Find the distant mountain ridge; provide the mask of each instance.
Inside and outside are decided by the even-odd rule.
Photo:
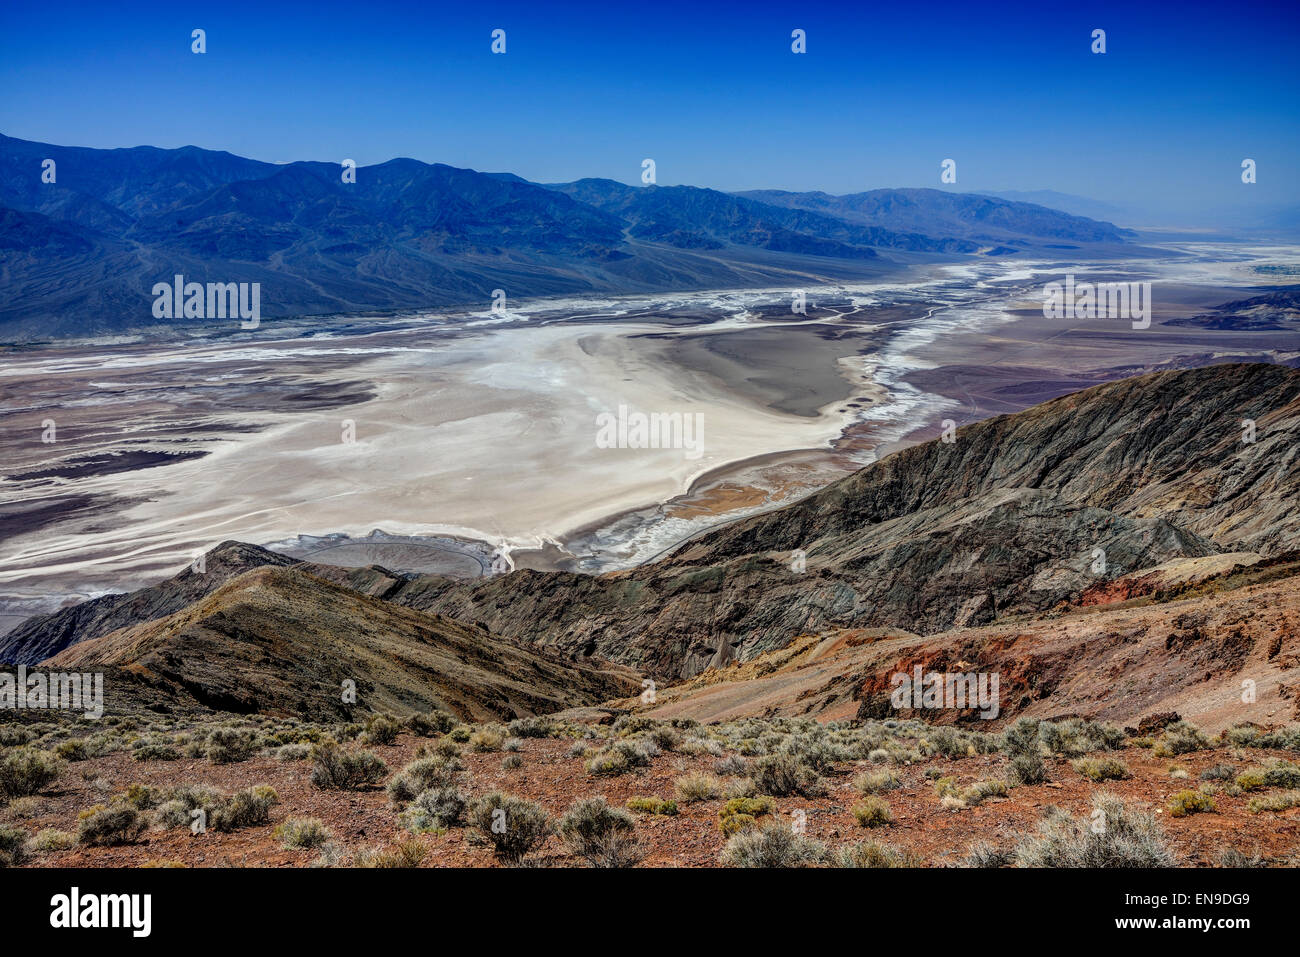
[[[933,189],[880,189],[854,194],[835,196],[819,192],[798,193],[773,190],[748,191],[738,195],[772,205],[794,209],[811,210],[849,222],[931,235],[940,233],[973,242],[998,243],[1030,237],[1064,243],[1116,243],[1133,237],[1135,233],[1112,224],[1061,212],[1040,205],[978,194],[958,193]]]
[[[874,277],[920,257],[941,259],[1061,248],[1114,252],[1130,235],[1112,226],[1029,204],[927,190],[879,190],[848,197],[775,192],[741,195],[688,186],[631,187],[606,179],[541,186],[511,174],[490,174],[403,158],[357,169],[355,183],[343,183],[340,166],[323,162],[267,163],[195,147],[103,150],[36,143],[0,136],[0,340],[109,334],[169,322],[152,316],[151,287],[180,273],[197,282],[261,282],[263,317],[446,307],[488,303],[498,287],[512,297],[649,292],[807,282],[810,276],[837,281]],[[44,160],[55,161],[55,182],[42,182]]]

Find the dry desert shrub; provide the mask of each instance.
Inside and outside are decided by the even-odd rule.
[[[559,822],[558,831],[568,850],[584,859],[591,867],[608,868],[620,868],[633,866],[642,858],[642,852],[635,838],[635,823],[631,815],[625,810],[608,806],[603,797],[578,799]]]
[[[504,863],[518,865],[530,853],[541,846],[553,831],[553,823],[542,807],[534,802],[503,792],[497,791],[481,797],[472,803],[469,814],[469,822],[493,848],[495,856]]]
[[[34,748],[21,746],[6,750],[0,760],[0,797],[11,798],[33,795],[38,793],[58,778],[62,770],[62,764],[53,754]]]
[[[323,846],[331,839],[331,833],[319,819],[290,817],[275,828],[273,836],[289,849],[311,849]]]
[[[827,860],[827,849],[823,844],[794,833],[790,827],[782,823],[769,822],[766,826],[748,829],[732,836],[722,851],[719,862],[725,866],[751,868],[791,868],[815,866]]]
[[[334,739],[326,739],[312,748],[311,759],[313,763],[311,783],[321,789],[356,790],[379,782],[388,770],[384,762],[372,753],[364,750],[346,751]]]
[[[1016,852],[1018,864],[1027,867],[1110,867],[1133,868],[1174,866],[1176,861],[1156,817],[1147,811],[1124,802],[1112,794],[1100,792],[1093,797],[1091,814],[1076,818],[1056,808],[1051,808],[1039,824],[1039,834],[1021,843]]]

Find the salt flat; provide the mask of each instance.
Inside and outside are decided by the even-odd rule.
[[[322,321],[303,336],[304,323],[174,337],[9,352],[0,367],[4,501],[0,508],[0,612],[30,613],[72,598],[137,587],[227,538],[273,544],[303,535],[364,537],[376,528],[395,536],[460,538],[505,547],[516,563],[601,570],[643,561],[714,522],[786,501],[917,437],[933,435],[943,417],[960,421],[1024,405],[1008,385],[1051,380],[1038,391],[1069,391],[1081,371],[1166,362],[1236,347],[1300,349],[1300,343],[1154,327],[1142,335],[1113,322],[1051,325],[1034,306],[1045,280],[1073,267],[1068,264],[1002,260],[929,267],[903,280],[807,290],[808,314],[791,314],[789,289],[525,303],[515,312],[407,316],[398,321]],[[1093,272],[1155,279],[1158,318],[1277,280],[1251,272],[1252,262],[1294,261],[1294,250],[1183,247],[1161,260],[1088,267]],[[618,410],[702,416],[702,448],[600,448],[596,416]],[[52,419],[57,440],[41,442]]]

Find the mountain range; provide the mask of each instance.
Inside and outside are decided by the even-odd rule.
[[[600,178],[553,185],[404,158],[358,169],[353,183],[343,182],[342,166],[322,162],[268,163],[194,147],[101,150],[43,144],[0,135],[0,335],[11,341],[110,334],[173,322],[153,317],[152,287],[179,274],[194,282],[260,282],[263,317],[488,305],[496,288],[513,298],[774,285],[869,278],[918,260],[1070,251],[1073,258],[1125,255],[1134,234],[1111,225],[1024,202],[928,189],[879,190],[848,196],[772,191],[738,194],[687,186],[633,187]],[[46,160],[53,161],[53,183],[42,179]]]
[[[164,583],[34,617],[0,639],[0,661],[109,671],[115,680],[187,706],[328,716],[343,663],[389,709],[440,707],[462,714],[509,714],[583,706],[636,693],[643,675],[675,688],[664,701],[665,716],[717,717],[745,712],[876,716],[893,671],[914,666],[1000,671],[1006,713],[1130,716],[1172,701],[1195,712],[1241,717],[1234,683],[1221,681],[1249,665],[1252,682],[1282,692],[1300,678],[1295,578],[1300,572],[1300,476],[1294,465],[1300,430],[1300,369],[1240,363],[1160,373],[1112,382],[964,427],[952,443],[938,439],[896,452],[796,503],[710,530],[649,565],[598,575],[522,570],[475,580],[303,563],[255,546],[230,542],[210,553],[204,574],[188,569]],[[1253,441],[1243,441],[1242,419],[1255,422]]]

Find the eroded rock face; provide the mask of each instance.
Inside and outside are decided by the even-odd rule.
[[[235,577],[253,569],[266,566],[283,567],[296,564],[296,560],[256,546],[228,540],[206,553],[201,574],[189,567],[166,581],[131,593],[102,596],[49,614],[32,617],[0,638],[0,662],[31,665],[55,655],[70,644],[91,639],[110,632],[175,613],[218,589]]]
[[[985,624],[1005,615],[1043,611],[1107,581],[1172,561],[1247,550],[1267,556],[1300,546],[1300,370],[1252,363],[1161,373],[1111,383],[964,428],[954,444],[935,441],[901,451],[789,507],[726,526],[686,544],[661,562],[600,577],[526,571],[470,584],[418,577],[390,594],[390,600],[476,622],[517,640],[600,654],[664,677],[684,677],[734,659],[745,660],[817,628],[895,625],[922,634]],[[788,558],[796,548],[806,552],[807,572],[792,572]],[[1245,420],[1255,422],[1255,442],[1242,442]]]
[[[293,568],[267,566],[244,573],[180,612],[74,644],[46,663],[50,670],[117,669],[145,677],[178,708],[204,708],[241,713],[291,714],[314,720],[340,720],[361,712],[384,711],[399,714],[437,710],[475,721],[515,718],[598,702],[630,693],[640,685],[626,670],[573,662],[495,638],[480,628],[384,602]],[[350,681],[352,702],[342,693]]]

